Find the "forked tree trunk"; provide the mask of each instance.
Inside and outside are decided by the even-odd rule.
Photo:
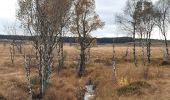
[[[151,61],[150,57],[151,59],[151,33],[149,33],[151,32],[147,33],[147,55],[148,63],[152,62]]]
[[[48,56],[43,63],[45,63],[42,68],[42,84],[41,82],[42,88],[42,98],[45,96],[47,85],[49,81],[49,76],[51,72],[50,70],[51,66],[51,62],[48,60]]]
[[[142,43],[142,64],[145,65],[145,50],[144,43]]]
[[[133,48],[133,54],[134,62],[135,66],[137,66],[137,62],[136,53],[136,27],[134,22],[133,29],[134,27],[133,32],[133,43],[134,41]]]
[[[44,97],[46,93],[46,89],[49,81],[50,73],[51,75],[52,62],[53,64],[52,59],[52,53],[51,48],[48,42],[46,45],[45,43],[42,47],[41,45],[41,50],[39,54],[41,54],[40,59],[40,66],[39,70],[40,84],[40,94],[39,98],[41,99],[44,98]]]
[[[63,69],[64,65],[64,56],[63,43],[63,39],[60,35],[59,46],[59,50],[58,54],[59,52],[58,56],[59,54],[58,61],[58,72],[59,72]]]
[[[149,64],[151,61],[151,32],[147,32],[146,37],[146,44],[147,48],[146,46],[147,54],[147,60]],[[149,69],[149,65],[144,65],[144,79],[148,79]]]
[[[14,65],[14,61],[15,57],[14,59],[15,51],[14,45],[13,43],[11,47],[10,45],[10,54],[11,58],[10,56],[12,64]]]
[[[113,53],[112,57],[113,67],[113,79],[114,83],[116,80],[116,76],[117,72],[116,73],[116,68],[115,55],[115,43],[113,39]]]
[[[41,91],[42,95],[41,93],[41,98],[44,98],[45,94],[46,87],[46,83],[45,72],[45,68],[44,67],[46,66],[43,66],[42,70],[42,74],[41,83],[42,81],[41,86]]]
[[[41,86],[42,80],[42,48],[40,46],[39,54],[38,56],[38,52],[37,50],[36,53],[36,59],[38,60],[39,60],[38,73],[39,71],[39,81],[40,85],[39,88],[40,86],[39,93],[39,98],[40,100],[43,96],[42,89],[42,84]],[[35,45],[38,47],[38,44]],[[36,49],[38,50],[38,48]],[[38,58],[39,58],[39,59],[38,59]]]
[[[85,54],[85,50],[81,45],[81,49],[80,53],[81,51],[80,56],[80,60],[77,70],[77,76],[80,77],[82,76],[85,70],[85,62],[86,58]]]
[[[41,67],[41,72],[40,70],[41,76],[41,81],[40,86],[41,84],[40,88],[41,86],[40,94],[41,92],[40,98],[44,98],[46,89],[46,58],[45,60],[46,56],[45,51],[46,45],[44,49],[42,46],[42,53],[41,51],[42,55],[42,59],[41,57],[42,61],[41,59],[42,63],[40,67]]]
[[[166,55],[167,58],[164,59],[168,60],[169,56],[169,54],[168,43],[167,39],[165,26],[165,22],[163,20],[163,30],[162,31],[164,38],[165,45]]]
[[[89,47],[88,49],[87,47],[86,54],[86,62],[84,63],[90,63],[91,52],[90,54],[91,47]]]
[[[25,68],[26,74],[27,83],[29,91],[29,98],[27,99],[32,100],[33,95],[32,90],[31,82],[30,77],[30,58],[28,57],[26,57],[25,53],[24,55],[25,60],[24,58],[25,63],[24,61],[25,65],[24,64]]]
[[[165,43],[166,52],[169,57],[169,54],[168,43],[166,35],[164,35]]]
[[[64,64],[64,58],[65,60],[64,55],[63,43],[63,39],[62,38],[61,47],[61,67],[63,70]]]
[[[142,32],[141,34],[141,39],[142,51],[142,63],[145,67],[145,50],[144,37]]]

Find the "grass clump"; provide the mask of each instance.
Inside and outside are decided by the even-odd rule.
[[[111,66],[113,63],[111,58],[106,58],[102,59],[98,58],[93,61],[96,63],[101,63],[107,66]]]
[[[161,66],[169,65],[170,63],[170,62],[166,61],[162,61],[160,65]]]
[[[39,81],[40,83],[39,78],[37,75],[33,75],[35,76],[30,77],[30,81],[32,85],[39,85]]]
[[[78,64],[76,63],[78,62],[73,61],[75,62],[72,62],[69,66],[69,68],[76,68]]]
[[[0,95],[0,100],[7,100],[1,93]]]
[[[129,85],[124,86],[117,89],[117,94],[120,96],[126,96],[135,95],[139,95],[143,94],[142,90],[141,89],[145,88],[149,88],[152,86],[146,82],[142,81],[137,81],[139,82],[134,82],[129,84]]]

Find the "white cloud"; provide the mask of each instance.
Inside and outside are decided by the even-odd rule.
[[[17,0],[0,0],[0,18],[4,18],[13,20],[14,18],[15,20],[16,6]]]
[[[121,34],[120,33],[122,32],[118,32],[117,28],[114,24],[114,15],[117,13],[121,12],[124,7],[127,0],[96,0],[96,11],[100,16],[100,17],[105,23],[105,27],[103,29],[99,29],[91,34],[96,37],[109,37],[120,36],[124,36]],[[16,11],[17,5],[17,0],[0,0],[0,34],[4,33],[3,26],[5,26],[10,25],[10,24],[15,22]],[[158,0],[151,0],[155,2]],[[126,36],[127,34],[123,35]],[[159,37],[158,34],[157,37]]]
[[[115,19],[114,15],[117,13],[120,13],[123,9],[125,5],[127,0],[96,0],[96,10],[98,14],[99,14],[101,18],[105,23],[106,24],[104,28],[102,30],[98,30],[94,32],[93,33],[94,36],[97,37],[113,37],[125,36],[129,35],[125,33],[125,34],[114,25],[115,23],[114,24]],[[153,37],[154,38],[158,38],[160,37],[158,33],[158,31],[153,31],[157,34],[153,34],[152,38]],[[159,0],[152,0],[154,4],[157,1]]]
[[[16,17],[15,18],[16,14],[16,8],[17,0],[0,0],[0,34],[4,34],[4,26],[5,26],[9,25],[15,21]]]

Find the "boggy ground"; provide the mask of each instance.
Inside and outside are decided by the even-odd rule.
[[[76,46],[72,46],[64,45],[66,61],[65,62],[65,69],[59,74],[54,70],[52,74],[45,98],[45,100],[76,100],[80,96],[82,89],[83,91],[84,86],[88,79],[92,79],[96,86],[95,95],[95,100],[170,100],[170,65],[161,65],[162,61],[162,56],[163,56],[161,47],[152,47],[152,58],[151,56],[152,61],[149,65],[149,72],[148,79],[144,79],[144,67],[141,63],[141,50],[138,46],[137,50],[138,60],[138,65],[137,67],[133,65],[132,51],[132,47],[129,47],[129,52],[128,56],[126,60],[122,57],[126,54],[125,53],[128,46],[122,46],[116,45],[115,50],[116,48],[116,56],[117,78],[116,82],[113,81],[112,61],[111,62],[112,54],[112,45],[102,45],[91,48],[91,57],[90,62],[87,66],[85,75],[80,79],[75,77],[75,71],[76,63],[79,52]],[[26,80],[26,77],[23,60],[20,54],[16,53],[15,65],[12,65],[10,61],[9,45],[0,44],[0,59],[1,57],[0,64],[0,100],[26,100],[28,96],[27,92],[28,92]],[[36,76],[32,76],[32,82],[35,86],[32,86],[36,88]],[[142,86],[141,83],[146,83]],[[33,91],[36,93],[36,90]],[[131,85],[136,84],[133,86]]]

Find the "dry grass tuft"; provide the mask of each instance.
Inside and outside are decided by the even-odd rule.
[[[0,100],[7,100],[4,96],[0,93]]]
[[[17,88],[18,88],[26,92],[28,91],[26,82],[21,82],[17,79],[13,79],[9,80],[10,83]]]
[[[160,65],[161,66],[169,65],[170,63],[170,62],[164,61],[162,61]]]
[[[147,88],[148,89],[152,86],[146,82],[142,81],[137,81],[139,82],[134,82],[129,84],[129,85],[124,86],[117,89],[117,94],[120,96],[126,96],[139,95],[143,94],[142,90],[141,89],[145,88],[146,89]]]

